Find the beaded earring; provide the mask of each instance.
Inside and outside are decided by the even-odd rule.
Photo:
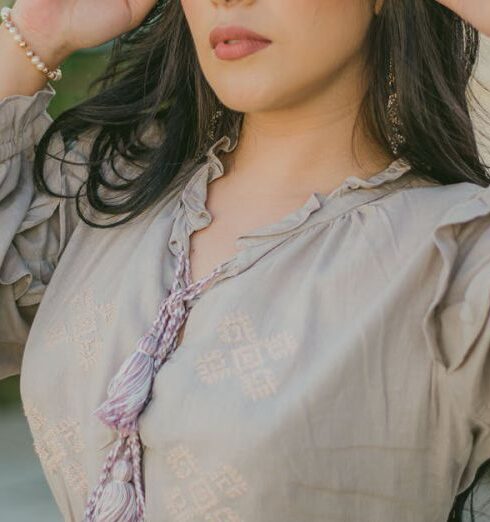
[[[208,130],[207,135],[208,139],[212,142],[214,142],[216,138],[216,131],[219,125],[223,115],[223,111],[222,109],[218,109],[213,113]]]
[[[218,109],[214,111],[211,117],[206,134],[206,144],[202,145],[200,149],[195,152],[194,159],[196,160],[200,159],[207,151],[210,146],[216,139],[216,130],[223,115],[223,109]]]
[[[390,126],[390,136],[389,140],[392,151],[395,155],[399,152],[401,145],[405,144],[406,142],[405,138],[402,133],[402,126],[399,113],[399,109],[397,88],[396,79],[392,61],[390,57],[389,64],[389,68],[387,80],[389,93],[387,105],[387,115]]]
[[[208,127],[206,135],[207,140],[205,144],[195,153],[194,159],[200,159],[207,151],[211,144],[215,142],[216,138],[216,132],[222,118],[223,114],[223,110],[221,108],[214,111],[211,117]]]

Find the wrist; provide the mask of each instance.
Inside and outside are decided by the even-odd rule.
[[[55,37],[48,34],[47,27],[43,32],[21,14],[23,13],[15,11],[16,4],[11,10],[10,16],[13,24],[22,38],[27,44],[27,48],[31,49],[35,55],[39,57],[46,65],[50,70],[54,70],[66,60],[73,51],[69,49],[68,45],[62,42],[57,42]],[[15,35],[11,35],[13,39]]]

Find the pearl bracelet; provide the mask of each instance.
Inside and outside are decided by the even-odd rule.
[[[62,79],[62,72],[60,68],[50,71],[44,62],[28,46],[26,42],[19,33],[19,31],[12,21],[11,16],[11,8],[7,7],[3,7],[0,11],[1,18],[5,27],[13,36],[18,45],[25,50],[27,56],[33,65],[35,65],[37,69],[46,75],[51,81],[58,81]]]

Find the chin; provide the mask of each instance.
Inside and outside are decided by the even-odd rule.
[[[271,89],[259,88],[259,82],[254,83],[249,86],[240,85],[234,86],[226,86],[226,88],[218,88],[212,87],[217,96],[224,105],[230,109],[240,112],[249,113],[265,112],[275,108],[280,98],[277,89],[271,87]]]

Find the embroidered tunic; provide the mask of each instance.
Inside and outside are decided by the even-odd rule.
[[[446,522],[454,497],[470,485],[477,469],[490,455],[490,189],[467,182],[444,186],[418,176],[405,161],[399,160],[367,180],[351,176],[329,194],[313,193],[302,206],[275,222],[238,237],[236,255],[229,259],[211,285],[189,302],[189,313],[182,342],[155,376],[151,401],[139,417],[147,522],[296,522],[301,521]],[[111,229],[95,229],[78,220],[73,199],[59,199],[37,192],[32,181],[33,149],[52,119],[45,110],[55,91],[50,84],[32,96],[13,95],[0,101],[0,376],[21,372],[22,401],[42,467],[65,521],[82,521],[86,504],[117,434],[92,414],[106,397],[109,382],[154,321],[161,301],[171,290],[181,247],[188,256],[190,233],[209,225],[213,217],[206,207],[207,185],[225,172],[219,154],[233,150],[236,140],[222,135],[208,151],[204,162],[184,164],[173,188],[156,206],[133,222]],[[45,170],[50,188],[72,194],[84,179],[86,168],[49,159]],[[87,144],[82,140],[63,150],[67,161],[87,158]],[[65,145],[58,135],[51,149],[58,155]]]

